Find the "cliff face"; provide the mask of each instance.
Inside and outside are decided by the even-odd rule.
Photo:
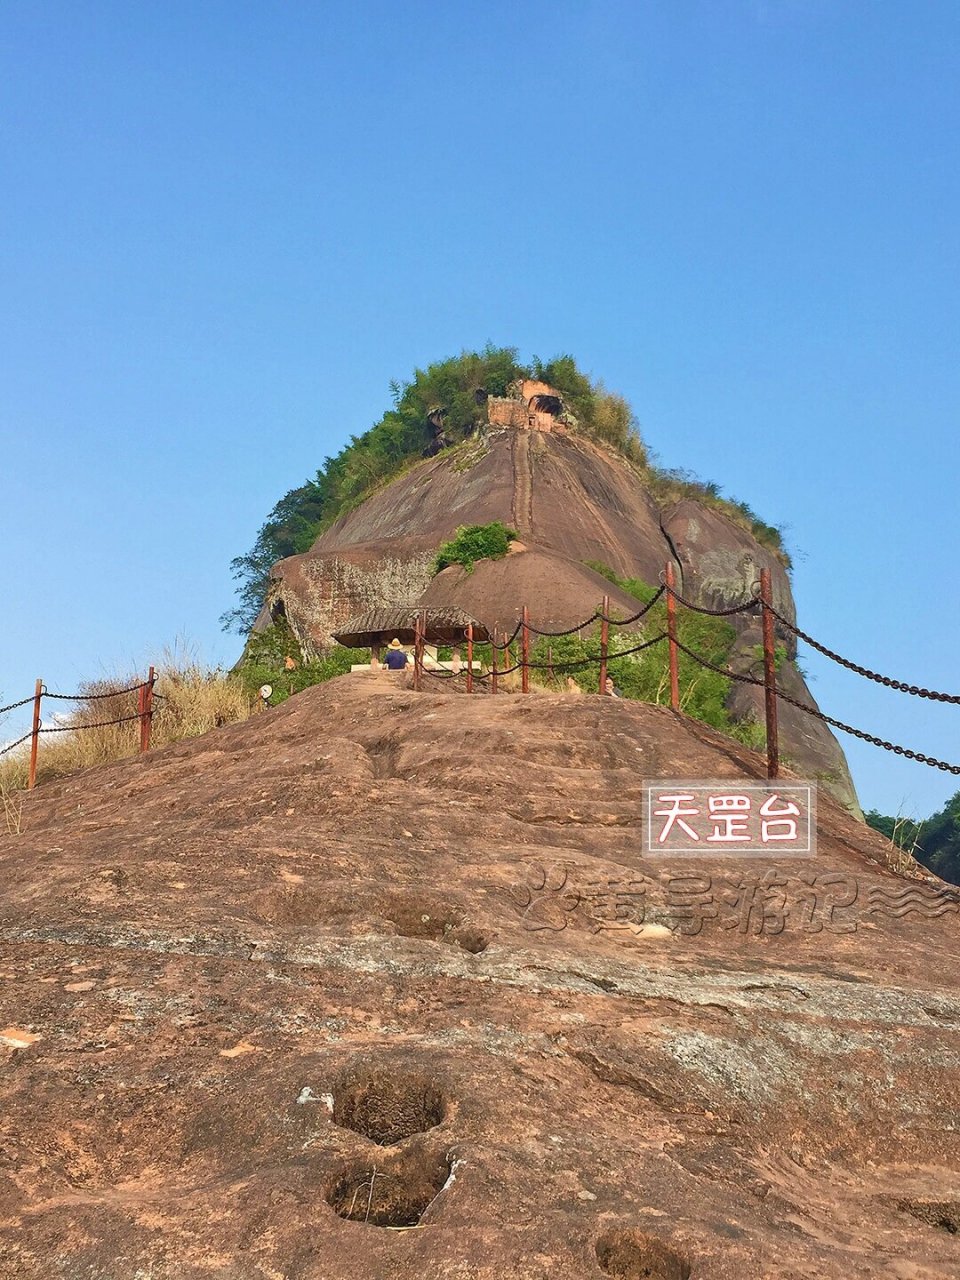
[[[569,626],[590,615],[605,591],[619,597],[585,562],[601,562],[619,575],[658,584],[667,560],[673,560],[680,592],[693,601],[718,608],[751,599],[761,568],[771,570],[775,606],[787,619],[796,619],[789,579],[780,561],[733,520],[695,500],[684,500],[662,510],[634,470],[616,454],[570,432],[493,428],[484,435],[411,468],[324,531],[309,552],[280,561],[257,628],[265,627],[282,610],[307,655],[330,643],[331,632],[350,616],[384,605],[454,604],[486,623],[512,624],[526,603],[536,624],[549,628]],[[860,812],[842,749],[824,724],[785,705],[781,707],[781,746],[795,768],[820,780],[842,803]],[[461,526],[496,521],[513,526],[527,550],[502,561],[482,563],[469,575],[454,566],[433,579],[429,568],[437,547]],[[739,635],[731,661],[735,669],[755,668],[759,630],[755,618],[733,619]],[[786,691],[816,706],[792,660],[796,653],[792,635],[780,636],[789,657],[781,672]],[[737,686],[735,711],[762,717],[762,692],[747,686]]]

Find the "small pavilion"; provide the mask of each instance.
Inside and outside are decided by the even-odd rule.
[[[459,649],[466,644],[468,627],[472,627],[472,635],[475,643],[487,642],[490,638],[487,628],[462,610],[450,607],[428,609],[402,608],[377,609],[349,618],[333,632],[333,639],[348,648],[371,648],[371,665],[379,663],[383,650],[393,638],[398,638],[403,646],[410,648],[415,644],[417,621],[420,617],[425,652],[434,664],[438,663],[437,652],[439,647],[449,645]]]

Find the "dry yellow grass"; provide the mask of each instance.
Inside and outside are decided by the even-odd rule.
[[[26,768],[24,768],[22,781],[17,781],[15,777],[8,778],[0,771],[0,813],[2,813],[2,824],[0,824],[0,834],[18,835],[22,830],[24,793],[23,788],[26,782]]]
[[[140,727],[136,718],[117,724],[103,723],[137,716],[137,692],[119,693],[142,677],[135,676],[86,682],[79,689],[84,698],[76,703],[44,702],[44,727],[63,727],[63,732],[42,734],[40,741],[37,778],[41,782],[135,755],[139,751]],[[151,738],[151,749],[200,734],[221,725],[245,719],[252,711],[252,700],[238,678],[208,668],[192,657],[167,653],[157,675]],[[0,806],[4,830],[13,835],[19,831],[22,812],[22,793],[27,781],[29,742],[0,759]]]

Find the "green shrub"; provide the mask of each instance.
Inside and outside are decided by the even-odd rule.
[[[787,651],[785,643],[776,642],[774,648],[774,668],[776,672],[780,671],[785,661],[787,661]],[[762,666],[765,659],[765,652],[763,644],[753,646],[752,651],[754,657],[759,665]]]
[[[731,736],[749,748],[757,752],[762,753],[766,752],[767,742],[766,726],[763,722],[752,717],[748,717],[742,720],[733,722],[728,730]]]
[[[264,663],[252,662],[243,666],[239,671],[244,687],[253,695],[264,684],[271,684],[273,691],[270,700],[271,705],[278,705],[291,696],[307,688],[349,672],[353,664],[370,662],[370,652],[366,649],[352,649],[334,645],[320,660],[309,663],[300,663],[292,670]]]
[[[272,686],[271,705],[278,705],[294,694],[306,688],[348,672],[353,664],[370,662],[370,652],[366,649],[354,649],[335,644],[319,659],[306,663],[301,660],[299,645],[286,620],[281,615],[267,630],[251,635],[235,671],[247,691],[254,697],[261,686],[268,684]],[[286,667],[287,657],[297,663],[291,670]]]
[[[757,740],[756,730],[733,721],[726,705],[732,682],[728,677],[705,668],[681,650],[678,655],[680,706],[685,713],[737,738],[751,747]],[[611,629],[608,670],[624,697],[662,704],[670,701],[669,652],[665,641],[635,655],[617,658],[615,650],[635,647],[640,642],[634,633]],[[677,615],[677,635],[679,642],[714,665],[722,667],[728,663],[736,636],[735,628],[723,619],[682,610]],[[590,561],[589,566],[643,604],[650,603],[657,589],[637,579],[622,579],[606,565]],[[651,638],[667,628],[666,600],[662,597],[642,619],[644,637]],[[588,640],[571,637],[581,648],[582,656],[599,657],[599,623],[595,625]],[[555,663],[564,641],[551,641]],[[596,666],[590,669],[590,679],[596,679]]]
[[[460,564],[469,574],[477,560],[501,558],[507,554],[510,541],[517,537],[517,533],[498,521],[484,525],[460,526],[453,539],[441,544],[433,563],[432,570],[434,574],[453,564]]]

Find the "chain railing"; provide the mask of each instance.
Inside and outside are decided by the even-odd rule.
[[[31,730],[16,740],[0,747],[0,757],[30,741],[27,789],[34,789],[36,782],[39,739],[43,735],[99,729],[138,721],[140,726],[139,752],[144,753],[149,750],[154,702],[161,697],[153,691],[157,679],[155,669],[151,666],[146,680],[126,687],[98,692],[84,692],[68,694],[47,690],[42,680],[37,679],[34,695],[0,708],[0,715],[33,703],[33,720]],[[91,722],[76,722],[60,725],[43,725],[41,715],[43,699],[88,703],[123,697],[133,693],[137,693],[137,708],[135,713]]]
[[[669,649],[670,705],[675,712],[680,710],[678,659],[681,652],[702,667],[733,681],[764,690],[768,777],[779,776],[778,703],[783,702],[833,728],[898,755],[958,776],[960,766],[894,743],[828,715],[777,687],[776,624],[841,666],[876,683],[910,695],[960,706],[960,695],[942,693],[879,674],[838,654],[805,632],[773,605],[770,570],[761,570],[758,593],[751,599],[733,606],[713,608],[690,601],[675,589],[673,562],[668,562],[660,587],[640,610],[624,618],[612,615],[609,596],[604,597],[600,609],[573,627],[555,630],[533,626],[526,606],[508,636],[497,625],[488,638],[491,659],[487,670],[475,671],[473,625],[466,626],[467,663],[461,670],[430,668],[425,661],[426,621],[423,611],[417,613],[414,649],[414,687],[420,690],[424,676],[436,681],[465,680],[468,694],[478,685],[496,694],[501,680],[520,671],[522,692],[529,692],[529,672],[578,672],[599,667],[598,692],[607,693],[609,662],[639,654],[666,641]],[[149,749],[154,702],[161,697],[154,692],[156,677],[153,666],[144,682],[98,693],[68,694],[48,691],[39,679],[34,694],[0,708],[0,716],[33,703],[32,730],[0,749],[0,757],[30,741],[29,789],[35,786],[39,737],[44,734],[75,732],[140,721],[140,753]],[[677,606],[691,612],[721,618],[759,611],[762,620],[764,678],[718,665],[680,641],[677,632]],[[41,725],[41,699],[92,702],[132,694],[139,695],[136,713],[100,721],[47,726]],[[547,662],[530,660],[530,636],[551,641],[575,635],[599,622],[601,626],[599,655],[554,661],[549,651]],[[610,648],[609,630],[636,625],[665,597],[667,612],[667,629],[626,649]],[[520,661],[514,661],[510,648],[520,640]],[[507,666],[499,666],[500,655],[506,656]]]
[[[675,589],[673,562],[669,562],[655,595],[637,612],[623,619],[612,615],[609,596],[605,596],[600,609],[571,628],[552,630],[532,625],[526,606],[509,636],[502,634],[498,624],[489,637],[491,660],[487,670],[474,671],[472,627],[468,628],[467,659],[465,669],[431,669],[425,661],[426,620],[422,611],[417,617],[414,670],[414,688],[421,688],[423,676],[439,681],[465,679],[468,693],[478,684],[496,694],[501,680],[520,671],[522,692],[529,692],[528,673],[547,670],[552,674],[599,668],[598,691],[606,694],[608,662],[638,654],[666,641],[669,649],[671,709],[680,711],[678,661],[680,652],[702,667],[735,682],[764,690],[768,777],[776,778],[780,771],[777,703],[784,703],[837,730],[908,759],[960,776],[960,766],[903,746],[850,725],[787,693],[777,682],[778,655],[775,634],[777,624],[849,670],[898,691],[951,704],[960,704],[960,696],[942,693],[880,675],[845,658],[809,636],[773,606],[770,570],[762,569],[756,596],[737,605],[714,608],[692,602]],[[716,664],[679,640],[677,632],[677,607],[717,619],[759,611],[762,624],[763,678]],[[530,661],[529,638],[557,639],[574,636],[597,623],[601,624],[599,654],[558,661]],[[609,629],[636,625],[665,596],[667,607],[667,630],[624,650],[610,646]],[[511,647],[520,639],[520,661],[513,661]],[[499,655],[506,655],[507,666],[499,666]]]

